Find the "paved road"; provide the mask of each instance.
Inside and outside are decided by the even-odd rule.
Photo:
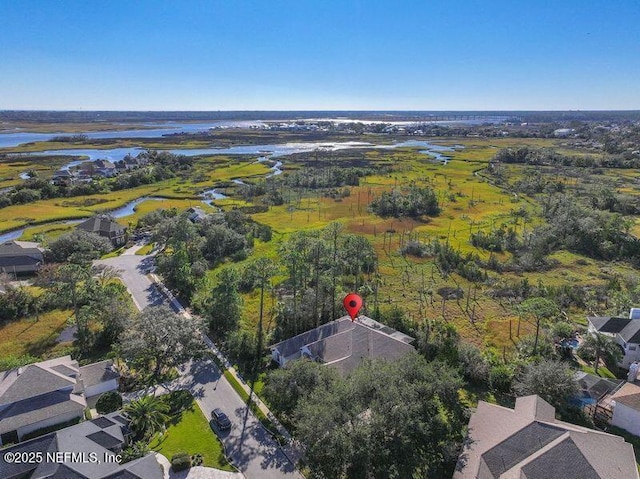
[[[129,290],[137,307],[141,310],[148,306],[159,305],[165,303],[166,299],[157,286],[153,284],[147,276],[154,268],[153,256],[146,255],[124,254],[123,255],[102,260],[95,261],[94,264],[112,266],[120,271],[120,277]]]
[[[231,430],[218,435],[224,443],[227,455],[237,468],[249,479],[304,479],[280,449],[276,442],[261,424],[212,361],[198,361],[190,364],[183,369],[179,378],[171,383],[168,389],[190,389],[207,418],[214,407],[220,407],[229,417],[232,423]],[[139,309],[150,305],[169,304],[167,298],[147,276],[153,270],[153,257],[127,254],[117,257],[96,261],[95,264],[109,265],[121,270],[120,277],[132,295]],[[160,393],[160,388],[155,393]]]
[[[200,361],[189,364],[181,375],[185,378],[192,378],[191,384],[187,384],[207,417],[209,417],[212,409],[219,407],[228,415],[232,423],[231,430],[224,432],[219,432],[213,423],[212,426],[224,444],[227,455],[236,467],[249,479],[303,479],[303,477],[279,448],[276,442],[264,428],[224,377],[218,367],[212,361]]]

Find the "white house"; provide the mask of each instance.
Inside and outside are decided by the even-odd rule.
[[[87,399],[102,393],[117,389],[119,375],[113,368],[112,362],[109,360],[80,367],[69,355],[14,369],[0,373],[0,445],[21,441],[25,435],[40,429],[65,423],[82,417],[87,406]]]
[[[598,333],[612,337],[620,346],[623,352],[623,359],[619,365],[624,368],[628,369],[630,364],[640,360],[640,309],[636,308],[632,308],[628,318],[610,317],[587,317],[589,325],[588,330],[591,334]]]
[[[611,424],[621,428],[637,436],[640,436],[640,386],[635,381],[638,371],[637,365],[632,365],[629,374],[629,382],[627,382],[611,396],[611,401],[613,412]]]

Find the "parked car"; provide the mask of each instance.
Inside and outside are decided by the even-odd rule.
[[[220,430],[226,430],[231,428],[231,423],[229,419],[225,413],[219,408],[215,408],[211,414],[212,418]]]

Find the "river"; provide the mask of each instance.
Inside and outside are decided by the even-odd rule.
[[[123,206],[113,210],[104,213],[116,218],[122,218],[134,214],[136,206],[145,201],[153,200],[158,201],[166,200],[166,198],[145,196],[136,199],[128,203]],[[2,243],[20,238],[27,227],[13,230],[0,234],[0,243]],[[79,224],[86,219],[78,219],[74,220],[55,221],[46,224]]]
[[[14,147],[27,143],[47,141],[57,136],[85,135],[90,139],[133,138],[155,138],[183,132],[188,133],[205,132],[212,128],[245,128],[262,125],[261,121],[213,121],[204,123],[176,123],[172,122],[152,123],[144,123],[141,125],[149,128],[145,129],[136,129],[116,131],[102,131],[67,133],[62,132],[48,133],[39,133],[18,131],[14,130],[6,132],[0,132],[0,148]]]

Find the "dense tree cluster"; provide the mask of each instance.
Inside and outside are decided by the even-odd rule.
[[[368,176],[375,173],[375,169],[369,168],[345,167],[332,166],[324,168],[308,168],[290,173],[284,176],[282,180],[285,186],[289,187],[310,189],[327,188],[331,188],[345,186],[358,186],[360,177]]]
[[[434,216],[440,214],[440,208],[436,194],[430,187],[424,187],[412,186],[406,189],[394,189],[391,191],[384,191],[370,203],[370,210],[382,217],[386,217],[390,216],[395,217],[408,217],[417,218],[423,216]]]
[[[157,269],[170,286],[187,299],[191,297],[197,285],[211,265],[217,264],[228,258],[235,261],[246,259],[255,238],[265,241],[271,240],[271,228],[256,222],[236,209],[228,212],[213,214],[196,224],[192,223],[185,214],[166,218],[156,224],[153,240],[165,246],[163,252],[157,256]]]
[[[640,168],[640,157],[627,156],[623,155],[602,155],[598,156],[590,155],[564,155],[552,149],[543,149],[527,147],[499,149],[492,161],[510,164],[516,163],[521,164],[555,166],[570,166],[584,168]],[[623,150],[605,146],[605,151],[612,153],[619,153]]]
[[[338,304],[346,287],[354,291],[365,293],[375,288],[372,281],[376,265],[376,254],[370,242],[362,236],[343,233],[341,223],[332,223],[322,230],[294,232],[280,248],[280,260],[287,274],[287,279],[280,285],[284,293],[278,309],[275,334],[277,338],[287,338],[336,318],[343,307]]]
[[[457,390],[462,386],[461,379],[453,369],[441,362],[428,362],[417,354],[410,354],[397,361],[365,363],[344,380],[326,367],[304,360],[290,368],[274,372],[269,378],[265,390],[265,395],[274,401],[274,405],[291,416],[296,435],[306,446],[305,459],[314,478],[336,478],[343,477],[367,479],[373,477],[401,478],[412,477],[446,477],[451,474],[463,436],[463,432],[467,417],[460,406]]]
[[[50,260],[57,262],[61,262],[86,263],[98,258],[104,254],[112,251],[113,247],[110,241],[106,238],[94,233],[77,229],[72,232],[61,236],[48,245]]]
[[[166,369],[178,366],[188,360],[198,356],[206,349],[201,335],[204,331],[204,324],[200,318],[194,317],[187,317],[177,314],[167,306],[147,307],[142,313],[135,315],[128,321],[124,330],[120,336],[119,346],[122,356],[134,367],[143,371],[151,371],[154,378],[158,379]]]

